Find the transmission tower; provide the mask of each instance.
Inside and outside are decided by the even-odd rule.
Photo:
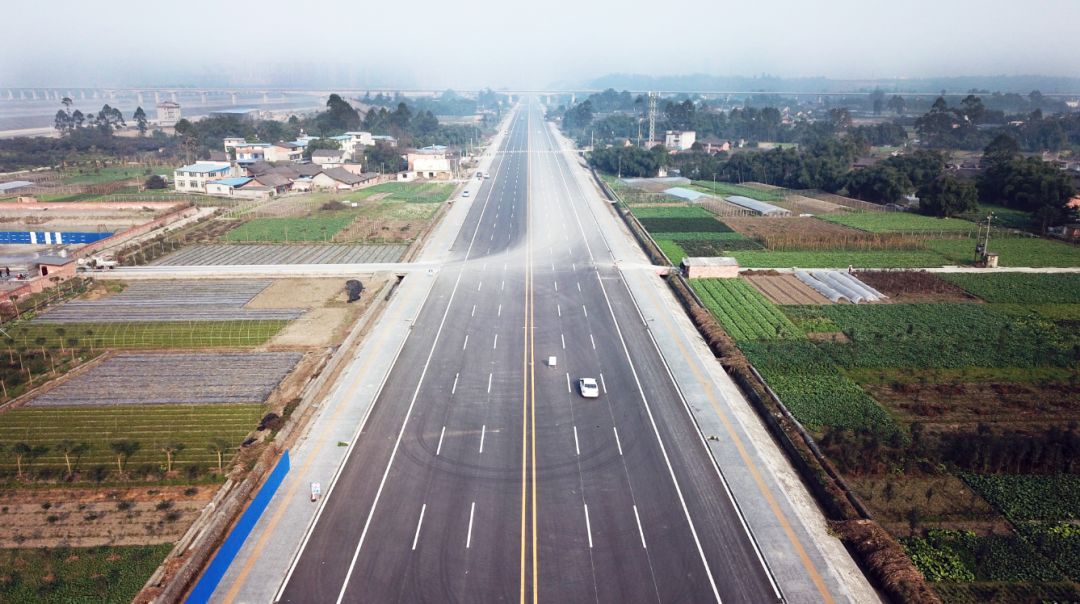
[[[657,101],[658,93],[654,92],[649,92],[648,116],[649,126],[649,135],[648,144],[651,145],[655,144],[656,138],[655,127],[656,123]]]

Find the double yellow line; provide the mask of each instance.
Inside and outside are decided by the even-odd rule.
[[[531,228],[531,206],[529,202],[529,191],[531,187],[531,156],[526,145],[526,153],[525,238],[526,242],[525,265],[526,270],[525,285],[525,329],[523,364],[523,402],[522,445],[521,526],[520,603],[527,603],[527,552],[528,534],[531,532],[531,566],[532,604],[538,603],[537,509],[536,500],[536,464],[535,405],[535,341],[533,332],[535,328]],[[527,139],[531,126],[531,116],[527,114]],[[527,530],[527,522],[531,509],[531,531]]]

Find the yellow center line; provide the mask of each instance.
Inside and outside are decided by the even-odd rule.
[[[224,604],[231,604],[237,596],[247,577],[262,554],[262,551],[270,537],[274,535],[276,527],[287,510],[289,502],[293,501],[302,483],[302,480],[294,480],[281,503],[255,545],[247,560],[223,600]],[[361,376],[365,375],[370,364],[378,355],[368,355],[358,370],[357,379],[353,382],[330,419],[331,425],[336,425],[346,406],[345,401],[351,400],[362,381]],[[300,477],[307,475],[315,459],[319,458],[329,436],[329,431],[322,431],[313,450],[295,476]],[[391,330],[386,328],[381,333],[374,349],[382,349],[382,345]],[[400,303],[395,310],[394,319],[389,324],[397,324],[403,307]]]
[[[526,581],[527,505],[527,446],[528,428],[527,423],[528,401],[528,382],[527,378],[528,364],[529,336],[530,331],[529,318],[529,273],[528,250],[528,236],[526,242],[525,307],[523,363],[523,383],[522,461],[521,504],[521,522],[520,526],[521,536],[520,585],[520,604],[526,604]],[[526,193],[526,217],[528,213],[528,202]]]
[[[786,536],[818,591],[822,595],[823,602],[830,603],[835,602],[819,572],[806,551],[776,499],[766,484],[761,474],[727,415],[721,408],[713,392],[713,384],[703,376],[680,338],[676,336],[673,338],[684,358],[692,360],[686,364],[692,371],[696,380],[701,384],[712,407],[723,423],[743,462],[750,472],[759,491],[764,497],[772,512],[779,522]],[[670,333],[675,334],[678,329],[665,314],[660,313]],[[655,301],[655,293],[646,288]],[[662,302],[656,301],[660,308],[666,307]]]
[[[530,426],[531,434],[531,454],[532,464],[531,471],[532,493],[532,545],[533,565],[532,572],[533,600],[534,604],[538,602],[539,581],[538,576],[537,529],[537,498],[536,475],[537,458],[536,451],[535,408],[536,404],[535,383],[535,337],[530,337],[530,374],[529,378],[531,391]],[[531,220],[532,209],[528,202],[528,188],[531,184],[531,154],[527,154],[527,182],[526,197],[528,210],[526,214],[526,230],[529,241],[529,294],[531,301],[529,308],[530,331],[535,328],[535,293],[532,287],[533,276],[532,271]]]

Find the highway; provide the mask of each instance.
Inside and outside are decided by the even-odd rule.
[[[620,275],[593,213],[604,208],[587,207],[565,153],[559,152],[537,104],[528,101],[516,108],[507,134],[445,263],[368,417],[278,593],[281,602],[768,602],[781,597]],[[602,385],[599,399],[582,399],[575,384],[580,377],[595,377]]]

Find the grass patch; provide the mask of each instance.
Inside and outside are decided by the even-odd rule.
[[[991,236],[990,251],[999,254],[999,265],[1009,267],[1080,267],[1080,247],[1061,242],[1035,238],[1003,238],[995,239]],[[931,240],[926,242],[927,248],[940,254],[948,259],[950,264],[970,264],[974,262],[975,241],[970,239],[958,240]]]
[[[285,320],[207,321],[140,323],[71,323],[60,325],[29,322],[7,328],[8,337],[0,341],[5,347],[34,349],[42,347],[58,350],[65,347],[100,349],[105,348],[123,348],[146,349],[171,348],[254,347],[265,343],[290,322]]]
[[[217,455],[207,447],[216,438],[224,439],[234,449],[225,453],[223,461],[227,462],[241,442],[258,424],[262,414],[262,404],[219,404],[215,405],[172,405],[92,407],[19,408],[0,414],[0,441],[10,445],[0,456],[0,469],[11,477],[17,470],[17,461],[11,447],[20,442],[47,447],[43,454],[33,459],[22,458],[23,472],[39,474],[44,470],[55,473],[66,472],[65,458],[56,445],[65,440],[89,444],[89,450],[71,458],[75,472],[88,473],[98,465],[110,473],[118,471],[116,456],[109,443],[124,440],[139,442],[139,449],[125,462],[125,471],[138,469],[147,464],[156,470],[165,465],[166,456],[160,449],[162,445],[172,442],[182,443],[184,448],[174,454],[174,468],[199,464],[205,468],[217,466]]]
[[[377,194],[387,194],[379,201],[415,203],[438,203],[446,201],[453,192],[455,185],[446,183],[404,183],[390,182],[362,189],[348,196],[347,199],[365,199]]]
[[[64,185],[92,185],[137,178],[144,181],[148,176],[146,167],[107,167],[97,169],[67,172],[60,181]],[[172,167],[164,166],[157,166],[149,169],[152,174],[171,176],[174,171]]]
[[[0,550],[0,601],[11,602],[71,603],[77,602],[126,603],[132,600],[172,548],[171,544],[148,546],[99,547],[87,548],[17,549]]]
[[[227,233],[221,240],[231,242],[295,242],[330,241],[333,236],[351,223],[356,215],[345,212],[337,212],[329,216],[317,216],[298,218],[256,218]]]
[[[958,218],[945,219],[905,212],[852,212],[821,215],[816,217],[819,219],[872,233],[907,232],[974,232],[977,228],[977,224]]]
[[[914,268],[937,267],[952,263],[943,255],[930,250],[886,251],[752,251],[737,251],[731,254],[737,259],[742,267],[757,268],[776,268],[789,267],[812,268],[845,268],[852,266],[859,268]]]
[[[688,255],[684,249],[676,242],[668,239],[656,239],[656,243],[661,250],[667,257],[672,264],[677,266],[681,264],[682,259]]]

